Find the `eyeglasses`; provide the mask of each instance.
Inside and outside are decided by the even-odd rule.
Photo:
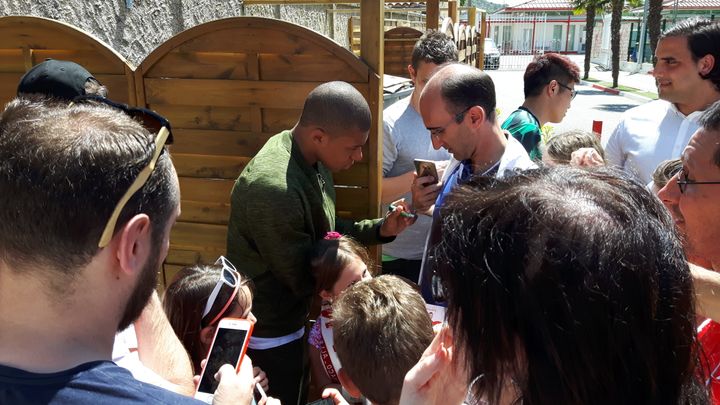
[[[574,89],[558,81],[557,80],[558,85],[567,90],[570,91],[571,95],[571,100],[572,100],[576,97],[577,93],[578,92]]]
[[[169,121],[153,111],[143,108],[131,107],[125,104],[115,102],[101,96],[95,95],[84,95],[75,98],[72,103],[95,102],[107,105],[122,111],[128,116],[141,122],[144,127],[153,133],[157,134],[154,141],[155,147],[152,158],[146,167],[141,170],[137,177],[116,205],[105,227],[98,243],[98,247],[102,248],[108,245],[112,238],[119,215],[129,200],[138,190],[144,186],[154,169],[158,159],[164,148],[164,146],[173,143],[173,138]]]
[[[695,185],[696,184],[720,184],[720,181],[695,181],[687,179],[687,175],[684,170],[680,170],[677,174],[677,181],[678,187],[681,193],[684,194],[684,192],[687,187],[687,185],[691,184]]]
[[[430,129],[430,133],[432,137],[438,137],[442,135],[445,131],[453,122],[458,124],[462,122],[466,113],[468,110],[474,106],[469,106],[460,112],[454,115],[452,121],[443,127],[439,127]]]
[[[212,320],[205,325],[212,325],[219,320],[234,300],[239,290],[240,285],[239,281],[240,277],[239,273],[231,262],[223,256],[220,256],[215,263],[215,265],[222,265],[220,278],[209,296],[202,315],[202,320],[210,313],[224,284],[233,289],[233,292],[222,308]]]

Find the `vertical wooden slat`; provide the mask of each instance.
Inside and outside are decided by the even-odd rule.
[[[436,30],[439,28],[440,12],[440,7],[439,0],[426,0],[426,26],[427,30],[431,29]]]
[[[450,18],[451,18],[453,22],[459,22],[458,15],[458,5],[457,0],[448,0],[448,14]]]
[[[477,67],[481,69],[484,65],[484,47],[486,35],[487,27],[486,21],[487,15],[486,11],[483,10],[481,14],[480,33],[478,37],[477,56]]]

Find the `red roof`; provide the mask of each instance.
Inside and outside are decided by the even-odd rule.
[[[678,0],[678,10],[701,10],[705,9],[716,10],[720,10],[720,0]],[[674,9],[675,5],[675,0],[665,0],[663,3],[663,9],[668,10]]]
[[[571,11],[575,9],[571,1],[567,0],[530,0],[514,6],[504,8],[496,12],[529,11]],[[717,0],[706,0],[709,1],[719,1]]]

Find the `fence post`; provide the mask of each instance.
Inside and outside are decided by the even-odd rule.
[[[426,0],[426,30],[438,30],[439,26],[439,0]]]

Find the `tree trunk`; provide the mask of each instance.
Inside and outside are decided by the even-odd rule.
[[[661,31],[661,22],[662,18],[661,13],[663,0],[649,0],[649,8],[647,18],[648,35],[650,42],[650,51],[651,55],[654,55]]]
[[[596,11],[595,7],[592,6],[587,8],[586,13],[586,31],[584,63],[584,74],[583,79],[588,79],[590,67],[591,59],[592,45]]]
[[[618,88],[618,81],[620,58],[620,33],[622,13],[624,5],[624,0],[612,0],[611,32],[611,47],[612,69],[613,88]]]

